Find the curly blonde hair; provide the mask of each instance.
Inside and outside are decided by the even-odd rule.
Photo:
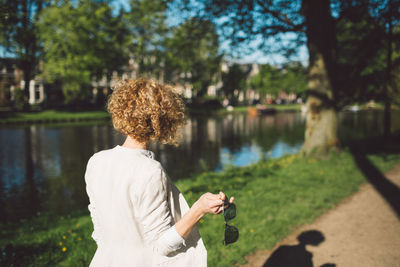
[[[111,115],[114,128],[123,134],[132,138],[140,142],[148,142],[156,139],[162,143],[167,143],[177,145],[179,139],[178,130],[185,122],[185,118],[184,111],[185,109],[183,101],[179,94],[171,86],[162,84],[152,80],[140,78],[141,79],[131,80],[127,79],[116,82],[113,88],[113,92],[109,97],[107,104],[107,110]]]

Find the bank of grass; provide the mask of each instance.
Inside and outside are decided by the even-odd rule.
[[[52,123],[67,123],[84,122],[108,120],[110,116],[107,112],[102,110],[90,111],[75,111],[77,112],[69,111],[45,110],[46,111],[32,112],[4,112],[0,113],[0,124],[7,124]],[[221,114],[243,112],[247,112],[248,106],[239,106],[230,111],[223,109],[211,110],[206,108],[202,109],[188,109],[188,113],[196,115],[201,114]],[[302,105],[294,104],[283,104],[281,105],[269,105],[269,107],[275,108],[279,111],[299,111]]]
[[[224,222],[222,215],[207,215],[199,222],[198,226],[208,251],[208,266],[232,266],[236,263],[243,263],[246,255],[257,249],[269,249],[299,226],[310,222],[334,206],[344,198],[358,190],[360,184],[365,183],[365,178],[348,151],[330,155],[330,159],[321,161],[311,158],[301,158],[295,155],[287,156],[280,159],[263,161],[248,167],[237,168],[231,167],[220,173],[209,172],[194,176],[188,179],[177,181],[177,185],[191,205],[205,191],[217,192],[221,189],[230,196],[235,196],[238,210],[237,217],[228,223],[239,228],[240,234],[239,241],[226,247],[222,245]],[[15,224],[1,225],[1,237],[2,259],[1,266],[88,266],[96,248],[95,243],[91,240],[92,222],[85,211],[84,214],[75,214],[65,217],[42,216]],[[368,158],[381,172],[385,172],[400,162],[400,154],[377,154],[368,156]]]
[[[301,109],[301,104],[268,104],[267,107],[276,109],[278,112],[283,111],[300,111]],[[236,106],[238,107],[234,107],[233,110],[229,111],[226,109],[221,109],[217,112],[219,113],[223,113],[240,112],[248,112],[248,106]],[[254,106],[250,106],[252,107],[256,107],[255,104]]]
[[[300,104],[271,104],[266,106],[271,107],[277,109],[277,111],[300,111],[302,105]]]
[[[32,112],[9,112],[5,113],[0,116],[0,124],[21,123],[43,123],[66,122],[93,121],[94,120],[106,120],[110,118],[110,115],[105,111],[100,110],[94,111],[81,111],[77,112],[69,111],[45,110],[46,111]]]

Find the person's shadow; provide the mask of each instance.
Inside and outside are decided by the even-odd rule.
[[[297,237],[299,244],[290,246],[291,245],[283,245],[273,252],[273,253],[267,260],[262,267],[313,267],[312,257],[313,257],[312,253],[306,250],[306,245],[310,245],[317,246],[325,240],[324,235],[320,232],[316,230],[312,230],[303,232]],[[331,263],[326,263],[320,267],[335,267],[336,265]]]

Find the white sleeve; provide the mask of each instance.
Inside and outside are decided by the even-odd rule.
[[[93,231],[91,236],[94,241],[95,241],[98,246],[100,242],[100,238],[99,233],[101,230],[101,228],[98,222],[95,205],[91,203],[91,204],[88,205],[88,210],[89,208],[91,218],[93,223]]]
[[[98,222],[97,216],[98,217],[95,206],[92,200],[92,194],[89,185],[90,176],[92,175],[92,167],[94,156],[92,156],[89,160],[87,166],[85,174],[86,189],[89,200],[88,210],[90,211],[90,215],[93,223],[93,231],[91,236],[98,246],[100,242],[100,236],[101,228]]]
[[[164,171],[159,167],[150,177],[146,183],[142,188],[141,192],[137,192],[137,218],[142,225],[144,230],[144,236],[145,242],[149,244],[153,247],[153,251],[161,255],[165,256],[179,249],[183,245],[185,245],[185,241],[177,232],[173,225],[173,221],[168,203],[167,194],[167,177]]]

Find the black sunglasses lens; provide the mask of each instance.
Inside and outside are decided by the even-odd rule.
[[[233,226],[227,225],[226,224],[225,231],[225,235],[224,244],[225,246],[229,244],[233,243],[237,241],[239,236],[239,232],[237,228]]]
[[[231,220],[236,217],[236,208],[235,204],[232,203],[228,205],[224,210],[224,217],[226,221]]]

